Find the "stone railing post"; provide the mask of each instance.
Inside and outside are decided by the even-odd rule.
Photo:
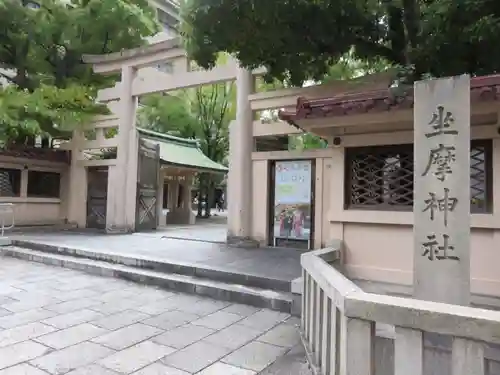
[[[452,375],[485,375],[484,356],[484,344],[479,342],[455,337],[453,340],[452,351]]]
[[[410,329],[396,327],[395,350],[395,375],[423,375],[423,336],[421,331]]]
[[[374,350],[375,326],[374,322],[357,319],[348,318],[344,316],[340,319],[341,324],[340,331],[340,341],[341,347],[338,349],[340,354],[340,374],[351,375],[359,375],[363,374],[370,375],[375,375]]]

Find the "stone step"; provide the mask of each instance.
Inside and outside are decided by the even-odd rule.
[[[79,249],[59,246],[31,241],[14,239],[11,243],[15,246],[42,252],[100,261],[132,267],[166,273],[177,274],[233,284],[284,292],[291,292],[291,281],[244,273],[235,272],[230,270],[193,263],[185,263],[177,261],[171,261],[164,259],[155,259],[138,255],[124,255],[110,252],[106,253],[93,251],[89,249]]]
[[[55,254],[13,246],[5,246],[0,248],[0,255],[56,266],[78,270],[88,273],[106,277],[114,277],[149,285],[153,285],[163,288],[180,292],[208,296],[215,299],[252,305],[257,307],[266,308],[289,313],[291,312],[292,297],[291,293],[277,291],[206,279],[194,276],[172,273],[168,273],[136,268],[121,264],[112,264],[108,262],[81,258],[72,256]]]
[[[6,231],[7,234],[11,234],[30,233],[44,232],[71,231],[77,228],[76,226],[71,224],[67,224],[63,222],[54,222],[49,224],[45,223],[41,224],[17,225],[17,224],[12,228]]]

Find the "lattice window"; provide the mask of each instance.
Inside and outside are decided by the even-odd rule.
[[[473,142],[471,146],[470,175],[471,213],[487,213],[492,212],[493,208],[492,189],[492,175],[493,171],[492,164],[492,141],[482,141],[480,142]]]
[[[0,197],[16,197],[20,196],[21,176],[21,169],[12,169],[0,168]]]
[[[385,146],[354,148],[347,149],[346,166],[346,208],[354,209],[358,208],[365,209],[392,210],[411,210],[413,205],[413,145],[399,145],[397,146]],[[480,212],[484,213],[492,211],[491,183],[492,179],[491,154],[492,145],[491,140],[471,143],[471,212]]]
[[[28,171],[28,180],[27,193],[28,197],[47,198],[60,198],[60,181],[61,177],[59,173],[52,172],[32,171]]]
[[[362,148],[352,148],[347,150],[347,204],[349,208],[363,208],[390,209],[411,208],[413,203],[413,149],[411,145],[389,146]]]

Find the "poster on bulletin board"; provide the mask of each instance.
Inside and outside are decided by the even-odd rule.
[[[312,160],[296,160],[294,161],[280,161],[275,163],[275,180],[274,203],[274,236],[275,240],[282,239],[300,241],[311,241],[311,220],[312,180]]]

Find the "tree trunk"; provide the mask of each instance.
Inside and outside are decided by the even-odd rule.
[[[207,176],[207,182],[206,187],[207,185],[206,196],[206,201],[207,203],[205,207],[205,218],[207,218],[211,216],[211,209],[213,205],[214,201],[214,187],[215,185],[211,178]]]
[[[203,205],[202,205],[204,194],[204,175],[205,174],[201,173],[198,178],[198,200],[197,213],[197,217],[199,218],[203,217]]]

